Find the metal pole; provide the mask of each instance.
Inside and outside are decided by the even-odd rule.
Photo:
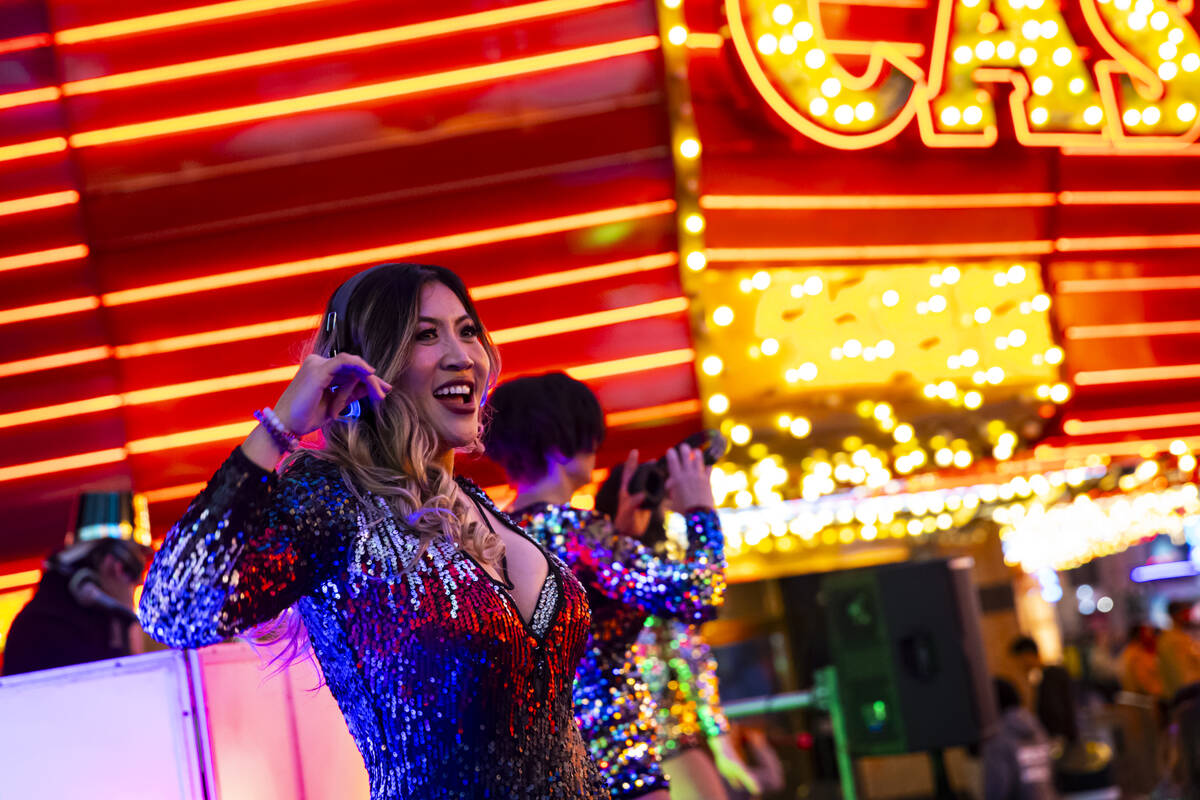
[[[842,790],[843,800],[857,800],[853,761],[849,751],[844,710],[841,705],[837,689],[838,679],[835,668],[831,666],[816,670],[816,677],[819,705],[827,710],[831,719],[836,757]]]

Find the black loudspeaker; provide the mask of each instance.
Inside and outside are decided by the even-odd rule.
[[[839,702],[843,710],[851,752],[856,755],[880,755],[940,749],[977,742],[997,716],[982,644],[978,595],[972,579],[970,558],[903,563],[821,575],[818,594],[828,639],[829,661],[837,669]],[[784,580],[785,597],[790,593]]]

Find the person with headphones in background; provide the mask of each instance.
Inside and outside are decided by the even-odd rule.
[[[16,616],[7,635],[2,674],[6,676],[125,656],[142,652],[142,633],[134,609],[134,588],[141,582],[150,549],[133,538],[139,534],[148,541],[148,524],[135,526],[129,519],[135,514],[133,496],[128,493],[96,493],[82,495],[78,524],[69,544],[46,559],[42,577],[31,599]],[[102,522],[97,515],[116,518]]]

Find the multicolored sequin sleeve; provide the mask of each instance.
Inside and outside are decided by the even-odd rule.
[[[315,478],[305,470],[293,469],[281,476],[257,466],[237,447],[167,535],[150,568],[140,602],[139,615],[144,629],[155,639],[175,648],[196,647],[219,642],[277,615],[304,595],[332,569],[341,551],[334,540],[353,527],[357,505],[343,482]]]
[[[650,618],[639,640],[638,657],[639,667],[656,702],[659,729],[665,752],[669,754],[688,748],[702,745],[706,740],[729,732],[729,724],[720,704],[716,660],[698,628],[676,620]]]
[[[605,515],[572,507],[548,505],[525,515],[526,530],[562,558],[579,578],[607,597],[638,607],[651,614],[697,622],[711,618],[723,600],[725,562],[722,531],[717,513],[711,510],[697,510],[687,515],[688,547],[679,560],[660,558],[636,539],[618,533]]]

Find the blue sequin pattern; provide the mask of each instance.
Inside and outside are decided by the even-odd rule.
[[[514,516],[530,535],[562,559],[586,587],[592,611],[592,627],[575,682],[575,709],[581,730],[614,798],[630,798],[668,787],[660,765],[653,699],[640,677],[632,650],[649,614],[696,623],[711,618],[723,600],[725,561],[719,516],[712,510],[695,511],[687,516],[688,546],[678,559],[660,558],[636,539],[618,534],[606,516],[568,506],[538,505],[516,512]]]
[[[531,622],[524,621],[511,597],[481,566],[450,541],[434,541],[416,563],[417,538],[392,518],[383,500],[367,493],[357,498],[331,463],[303,456],[281,475],[263,470],[236,449],[168,535],[149,572],[138,611],[145,629],[156,639],[175,648],[212,644],[270,619],[295,603],[308,632],[318,662],[365,761],[373,800],[565,799],[610,797],[572,718],[571,680],[584,650],[589,617],[584,590],[559,560],[549,555],[550,573]],[[495,511],[489,499],[474,484],[460,479],[461,488]]]

